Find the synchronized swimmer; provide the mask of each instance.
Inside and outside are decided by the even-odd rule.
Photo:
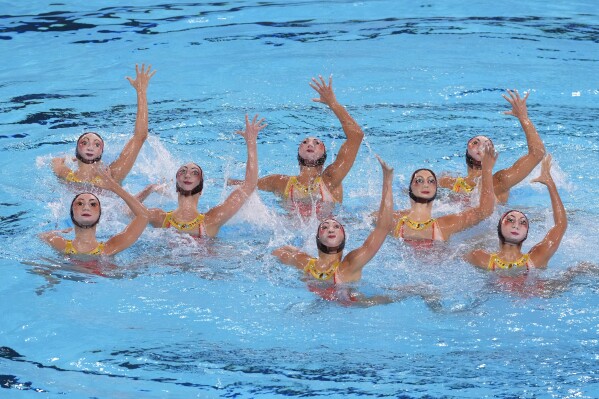
[[[285,246],[274,250],[272,254],[285,264],[293,266],[303,271],[308,279],[329,283],[323,287],[313,284],[309,284],[310,289],[325,299],[355,302],[363,300],[362,296],[354,292],[338,289],[338,284],[355,282],[361,279],[363,268],[376,254],[382,245],[393,222],[393,202],[392,189],[393,169],[377,156],[383,170],[383,184],[381,198],[376,225],[362,245],[343,256],[346,239],[345,228],[337,220],[330,218],[325,219],[319,224],[316,234],[316,242],[319,256],[315,258],[293,246]]]
[[[151,70],[151,64],[146,68],[144,63],[140,68],[136,64],[136,78],[126,77],[137,93],[137,113],[133,137],[126,144],[118,158],[109,165],[111,175],[120,185],[132,168],[144,142],[148,136],[148,113],[147,90],[150,80],[156,72]],[[77,163],[77,170],[72,170],[68,167],[64,156],[52,159],[52,169],[57,177],[71,183],[91,183],[98,186],[99,180],[96,174],[96,170],[93,165],[101,162],[104,149],[104,141],[97,132],[85,132],[78,138],[75,150],[75,159]]]
[[[416,246],[429,245],[436,241],[446,241],[454,234],[479,223],[493,213],[495,202],[493,191],[492,169],[497,158],[494,148],[490,145],[484,145],[481,151],[482,178],[479,204],[456,214],[449,214],[436,218],[432,217],[433,202],[437,195],[437,180],[434,172],[428,169],[421,169],[414,171],[410,181],[409,192],[411,208],[407,210],[398,211],[394,213],[394,227],[390,233],[396,238],[400,238]]]
[[[176,190],[178,194],[178,207],[172,211],[167,211],[157,208],[153,208],[149,210],[151,226],[159,228],[174,228],[179,231],[197,237],[215,237],[221,226],[236,214],[256,188],[258,177],[257,142],[258,133],[267,126],[262,119],[258,120],[257,114],[251,122],[246,114],[245,120],[246,124],[245,130],[235,132],[245,138],[247,149],[246,176],[241,185],[232,192],[225,201],[203,214],[198,211],[198,203],[203,191],[204,179],[203,171],[200,166],[194,163],[188,163],[180,167],[176,174]]]
[[[319,79],[312,78],[310,85],[320,96],[311,100],[327,105],[339,119],[347,139],[341,146],[335,160],[328,167],[324,167],[327,156],[326,147],[322,140],[314,137],[308,137],[301,142],[298,151],[297,158],[300,169],[299,174],[294,176],[278,174],[269,175],[259,179],[257,186],[259,190],[271,192],[284,200],[291,212],[297,212],[303,216],[309,216],[315,211],[316,215],[320,218],[330,215],[336,203],[341,203],[343,199],[343,187],[342,183],[353,165],[364,136],[361,128],[348,112],[337,100],[332,87],[332,77],[329,77],[328,85],[323,77],[319,75]],[[242,181],[230,179],[228,184],[238,184]]]
[[[541,161],[545,154],[545,148],[543,142],[528,115],[526,101],[530,93],[528,91],[522,99],[517,90],[507,90],[508,96],[502,95],[512,106],[512,110],[503,112],[504,114],[515,116],[520,122],[526,137],[528,148],[528,153],[518,159],[512,166],[493,173],[493,186],[495,195],[499,203],[506,203],[509,196],[510,189],[526,178]],[[487,144],[493,147],[493,143],[487,136],[479,135],[472,138],[468,141],[465,156],[468,174],[464,177],[453,177],[444,173],[439,180],[439,187],[448,188],[457,193],[468,195],[473,191],[482,174],[482,167],[481,160],[483,149]]]
[[[41,239],[57,250],[69,255],[102,255],[107,256],[116,254],[130,247],[140,236],[147,226],[149,219],[148,210],[133,196],[123,189],[117,181],[110,176],[110,171],[94,165],[93,170],[97,171],[93,177],[97,179],[99,187],[113,192],[122,198],[134,214],[134,218],[122,232],[112,237],[105,242],[98,242],[96,235],[96,229],[101,217],[101,203],[97,196],[88,192],[78,194],[74,197],[70,207],[70,215],[74,228],[49,231],[40,235]],[[71,240],[66,239],[61,235],[73,231],[75,232],[75,238]]]
[[[568,224],[566,212],[550,172],[551,164],[551,156],[547,154],[542,162],[540,176],[532,181],[546,185],[549,192],[553,210],[554,224],[542,241],[533,246],[531,250],[526,253],[522,253],[522,245],[528,236],[529,222],[525,214],[517,210],[512,210],[505,212],[498,222],[497,229],[500,245],[499,251],[491,253],[481,249],[474,250],[466,256],[466,260],[480,268],[504,273],[519,274],[526,272],[531,268],[546,268],[550,259],[557,250],[565,233]]]
[[[309,289],[325,299],[343,302],[364,302],[364,296],[351,289],[341,289],[345,284],[360,281],[365,266],[377,253],[389,235],[418,247],[430,248],[437,241],[448,241],[452,235],[474,226],[493,215],[496,203],[506,203],[511,188],[523,180],[541,162],[541,174],[534,181],[545,185],[548,189],[553,211],[554,224],[543,240],[524,253],[521,247],[528,234],[528,220],[525,214],[511,209],[500,218],[497,228],[500,244],[497,253],[475,248],[465,256],[466,260],[479,268],[492,271],[506,279],[508,285],[519,286],[531,268],[546,268],[550,259],[557,250],[567,228],[567,215],[550,172],[551,156],[545,154],[544,144],[528,116],[526,104],[529,92],[521,98],[517,90],[508,90],[504,97],[513,107],[504,113],[518,118],[526,135],[529,151],[508,168],[492,173],[497,157],[492,141],[484,136],[476,136],[469,141],[466,149],[467,176],[455,178],[444,174],[439,180],[431,169],[418,169],[412,174],[409,184],[410,209],[393,212],[393,169],[377,156],[383,172],[381,199],[374,227],[362,245],[343,256],[346,239],[345,228],[334,215],[335,205],[343,201],[343,181],[355,162],[364,134],[359,125],[336,99],[332,86],[332,79],[312,78],[310,85],[320,96],[312,100],[327,105],[339,119],[346,137],[333,163],[324,168],[327,156],[326,147],[320,139],[309,136],[299,145],[297,157],[301,171],[295,176],[277,174],[258,178],[257,136],[267,125],[257,114],[251,119],[245,115],[245,130],[235,132],[244,138],[247,148],[245,180],[228,180],[228,184],[237,186],[222,203],[202,214],[197,208],[204,189],[204,172],[198,164],[189,162],[181,166],[175,175],[178,206],[170,211],[157,208],[147,209],[142,203],[158,186],[153,183],[135,197],[120,186],[131,169],[148,135],[147,87],[155,72],[143,64],[140,69],[136,64],[136,79],[127,78],[137,93],[137,114],[134,134],[115,161],[106,167],[101,163],[105,143],[96,132],[86,132],[78,138],[76,149],[77,170],[70,170],[64,157],[52,160],[53,172],[62,180],[91,188],[95,186],[116,193],[128,206],[134,217],[123,231],[100,243],[96,236],[96,228],[101,216],[101,203],[99,198],[88,190],[77,194],[71,203],[70,212],[73,228],[51,231],[40,234],[41,239],[60,252],[71,255],[111,256],[133,245],[149,224],[158,228],[171,228],[194,237],[215,237],[223,225],[237,213],[256,189],[271,192],[284,199],[289,212],[305,216],[316,216],[320,222],[316,233],[317,257],[313,257],[299,248],[287,245],[274,250],[271,254],[282,262],[302,270]],[[433,217],[433,204],[440,187],[469,195],[478,184],[480,197],[477,204],[472,203],[460,212]],[[576,268],[566,274],[566,280],[585,268]],[[62,237],[72,231],[76,234],[72,240]]]

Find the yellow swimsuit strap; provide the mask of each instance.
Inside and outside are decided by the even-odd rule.
[[[331,277],[335,275],[336,271],[340,264],[340,260],[335,262],[325,271],[321,271],[316,269],[316,264],[317,258],[311,258],[307,263],[304,268],[304,272],[309,273],[315,278],[321,280],[325,281],[330,279]]]
[[[65,254],[79,254],[79,252],[75,249],[73,245],[72,240],[66,240],[66,243],[64,251]],[[96,248],[84,254],[91,255],[100,255],[103,251],[104,247],[104,243],[100,242]]]
[[[188,222],[180,222],[174,219],[172,216],[173,211],[169,211],[166,216],[163,223],[163,228],[169,227],[173,227],[181,231],[190,231],[203,224],[205,216],[204,214],[200,214],[192,220]]]
[[[510,269],[514,267],[520,267],[527,266],[529,259],[529,254],[524,254],[521,258],[514,262],[506,262],[499,258],[497,253],[493,253],[490,257],[488,267],[489,270],[494,270],[495,268],[504,269]]]
[[[459,176],[456,180],[452,189],[452,191],[456,192],[460,192],[460,190],[462,190],[467,193],[471,193],[475,186],[472,186],[467,183],[464,178],[460,177]]]
[[[98,177],[94,177],[91,181],[85,181],[80,179],[76,177],[74,172],[72,171],[68,171],[70,172],[66,175],[65,180],[69,182],[80,183],[89,183],[96,184],[101,183],[102,179]]]
[[[297,190],[306,194],[310,194],[315,191],[319,189],[322,180],[321,176],[316,177],[311,184],[307,185],[307,186],[302,184],[298,182],[297,176],[291,176],[288,181],[284,194],[284,198],[287,199],[289,196],[292,186]]]

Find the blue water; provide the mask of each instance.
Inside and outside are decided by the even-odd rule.
[[[274,196],[258,192],[213,242],[194,244],[168,231],[146,229],[139,242],[107,263],[107,277],[94,276],[40,243],[37,233],[66,225],[72,191],[56,181],[48,166],[52,157],[73,153],[76,138],[85,130],[98,130],[106,140],[105,160],[114,160],[134,129],[135,92],[124,76],[133,76],[135,63],[150,63],[158,71],[149,85],[150,136],[124,185],[131,193],[161,179],[170,180],[179,164],[192,160],[201,164],[207,178],[199,209],[214,207],[227,195],[226,177],[243,177],[246,145],[234,132],[243,127],[244,114],[261,113],[270,125],[259,136],[260,174],[295,173],[297,144],[308,134],[322,137],[332,157],[344,138],[334,114],[312,101],[311,76],[332,74],[336,96],[362,126],[367,136],[345,184],[345,202],[336,212],[348,231],[347,249],[358,247],[372,228],[367,216],[378,206],[382,174],[373,154],[379,154],[395,168],[394,195],[397,208],[407,207],[406,180],[417,166],[463,174],[465,140],[479,133],[490,135],[500,153],[496,168],[509,167],[527,148],[517,119],[501,114],[509,108],[501,95],[507,87],[530,92],[528,111],[554,160],[554,175],[569,215],[569,228],[557,253],[539,277],[552,279],[582,261],[598,263],[599,129],[599,18],[595,2],[447,2],[382,0],[359,2],[340,1],[173,3],[147,1],[135,6],[113,2],[4,2],[0,7],[0,152],[0,307],[0,397],[88,398],[345,397],[456,398],[599,398],[598,313],[597,275],[580,276],[554,297],[523,297],[495,290],[492,276],[477,271],[462,261],[460,255],[477,244],[492,250],[497,244],[494,228],[501,206],[492,218],[424,255],[390,239],[367,267],[356,289],[368,295],[393,295],[393,287],[426,283],[439,291],[441,307],[431,309],[419,297],[371,307],[347,307],[321,300],[306,289],[297,272],[275,261],[269,252],[289,242],[315,254],[314,222],[286,218]],[[525,209],[532,222],[527,245],[538,243],[552,223],[547,192],[526,180],[513,189],[507,207]],[[107,237],[121,230],[127,221],[118,200],[105,196],[99,237]],[[147,204],[171,209],[177,206],[174,193],[149,197]],[[454,211],[458,205],[441,195],[436,215]]]

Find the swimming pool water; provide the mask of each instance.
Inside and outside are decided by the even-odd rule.
[[[561,293],[550,298],[522,297],[496,290],[491,275],[475,271],[460,258],[472,245],[495,246],[494,226],[503,206],[490,219],[424,255],[389,239],[364,271],[363,279],[355,288],[368,295],[394,295],[393,287],[426,283],[441,292],[440,308],[431,309],[419,298],[409,298],[386,305],[352,308],[321,300],[307,290],[296,271],[276,262],[269,252],[289,242],[315,254],[314,222],[286,218],[274,196],[257,192],[215,240],[198,245],[169,232],[148,229],[134,246],[105,263],[106,278],[93,275],[41,244],[36,234],[67,223],[72,191],[56,181],[48,166],[51,157],[72,153],[77,136],[85,130],[98,130],[106,141],[105,159],[113,161],[134,129],[136,93],[124,77],[133,75],[135,63],[152,64],[158,71],[149,86],[150,137],[124,185],[132,193],[159,179],[171,179],[178,165],[191,160],[202,164],[207,180],[199,208],[206,211],[227,195],[226,178],[244,176],[245,144],[234,132],[243,127],[244,114],[261,114],[270,125],[259,135],[260,175],[295,172],[297,144],[307,135],[319,135],[333,156],[344,138],[334,114],[310,100],[316,95],[308,85],[312,76],[333,74],[335,95],[363,127],[366,137],[345,185],[344,205],[336,210],[348,232],[348,250],[360,244],[372,227],[367,216],[379,205],[381,178],[376,153],[395,168],[394,196],[397,209],[407,206],[406,181],[416,167],[462,173],[465,141],[476,134],[489,134],[500,152],[496,169],[510,165],[527,150],[518,120],[502,114],[509,104],[500,96],[507,87],[530,92],[528,111],[554,160],[554,174],[569,217],[568,233],[541,278],[554,278],[581,261],[599,263],[595,248],[599,235],[598,175],[599,145],[598,17],[595,2],[519,2],[341,1],[170,3],[148,1],[141,5],[124,5],[120,2],[10,2],[3,4],[0,19],[0,127],[0,259],[2,315],[0,325],[0,397],[143,398],[233,397],[598,398],[598,276],[579,276]],[[526,180],[513,190],[507,207],[525,209],[532,221],[528,245],[540,241],[551,222],[547,192]],[[106,196],[98,235],[105,237],[120,231],[126,222],[119,201]],[[171,209],[176,205],[174,193],[149,197],[147,204]],[[441,195],[437,214],[454,211],[457,205]]]

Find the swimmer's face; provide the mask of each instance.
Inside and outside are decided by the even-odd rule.
[[[315,161],[321,158],[325,152],[325,147],[324,143],[320,140],[316,138],[312,137],[308,137],[301,142],[299,148],[298,154],[304,159],[308,161]]]
[[[179,186],[183,189],[189,191],[193,189],[199,185],[203,178],[203,172],[199,166],[194,163],[189,163],[179,168],[176,174],[176,180]]]
[[[77,196],[72,205],[73,217],[76,222],[83,226],[93,226],[99,219],[101,210],[99,201],[93,194],[85,193]]]
[[[343,227],[340,223],[333,219],[326,219],[319,225],[318,232],[318,238],[320,242],[326,246],[330,247],[334,247],[338,246],[342,243],[345,238],[345,235]]]
[[[528,220],[524,214],[520,212],[516,211],[509,211],[503,218],[501,222],[501,232],[506,242],[516,244],[520,243],[526,239],[528,233],[529,227]]]
[[[97,159],[102,156],[104,144],[102,140],[97,134],[91,132],[81,136],[77,143],[77,150],[80,156],[85,159],[91,161]]]
[[[468,143],[467,148],[469,155],[477,161],[481,161],[485,146],[490,145],[493,149],[493,143],[488,137],[481,135],[473,137]]]
[[[411,188],[415,196],[427,199],[433,198],[436,194],[437,188],[437,182],[433,174],[426,170],[421,170],[416,172],[411,183]]]

